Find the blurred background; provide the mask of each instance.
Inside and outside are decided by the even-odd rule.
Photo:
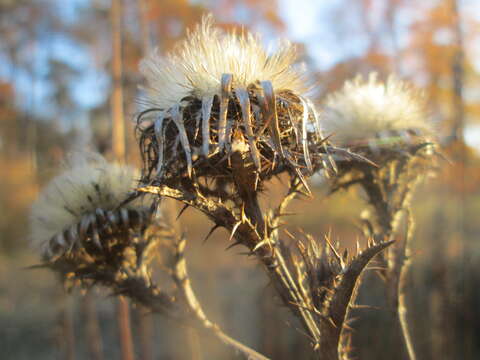
[[[436,176],[427,180],[417,191],[413,203],[417,223],[408,292],[409,316],[419,359],[480,359],[480,242],[480,3],[476,0],[271,0],[133,0],[0,0],[0,346],[2,359],[121,359],[114,297],[103,289],[66,294],[55,275],[47,271],[26,269],[40,260],[28,243],[28,211],[40,188],[57,173],[67,152],[80,149],[97,150],[112,159],[112,122],[125,122],[127,161],[139,165],[134,133],[138,88],[142,81],[138,71],[139,60],[154,47],[165,53],[207,12],[212,12],[222,28],[244,27],[260,33],[267,44],[283,36],[298,44],[300,60],[306,63],[316,79],[316,102],[358,73],[379,72],[382,77],[393,71],[425,90],[431,116],[450,162],[443,162]],[[226,233],[219,230],[207,243],[201,244],[211,224],[191,209],[180,219],[189,239],[188,254],[193,284],[209,316],[231,335],[273,359],[308,359],[308,342],[286,310],[280,307],[263,271],[237,248],[227,251]],[[197,338],[193,332],[132,306],[131,315],[135,359],[226,359],[235,358],[221,347]],[[320,240],[327,231],[346,248],[361,235],[357,228],[359,215],[365,205],[356,188],[328,198],[321,182],[314,186],[315,199],[296,202],[290,228],[302,227]],[[357,302],[376,307],[355,311],[352,321],[354,354],[360,359],[401,359],[400,340],[391,334],[381,279],[372,271],[365,276]],[[276,181],[263,198],[273,205],[286,186]]]

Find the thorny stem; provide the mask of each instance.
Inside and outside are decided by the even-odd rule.
[[[344,272],[336,276],[336,285],[331,299],[327,307],[327,315],[320,314],[309,302],[293,277],[286,258],[289,254],[283,254],[281,243],[277,243],[278,233],[276,227],[287,203],[293,199],[300,185],[292,186],[290,192],[278,208],[272,218],[254,220],[249,218],[249,214],[236,214],[224,204],[205,197],[198,193],[194,194],[164,186],[148,186],[138,189],[141,192],[147,192],[175,199],[193,207],[207,215],[217,226],[221,226],[235,233],[231,235],[236,239],[236,243],[245,245],[255,254],[262,263],[283,301],[299,319],[310,337],[316,358],[327,360],[339,360],[339,342],[344,323],[357,282],[359,276],[372,257],[390,245],[392,242],[373,243],[364,251],[354,258]],[[211,329],[203,313],[198,311],[196,301],[185,284],[184,291],[192,308],[196,309],[197,316],[202,321],[206,328]],[[251,225],[255,220],[257,224],[266,223],[265,228],[261,229],[257,226]],[[253,209],[252,213],[259,213],[259,209]]]
[[[407,228],[404,240],[403,245],[398,248],[394,266],[391,271],[394,282],[392,286],[393,293],[390,300],[396,310],[396,315],[399,324],[403,342],[408,354],[409,360],[415,360],[416,357],[410,332],[409,331],[407,316],[406,291],[406,284],[409,270],[411,263],[411,242],[414,226],[413,220],[409,209],[406,209],[407,223]]]
[[[386,239],[393,239],[397,232],[402,214],[406,214],[407,229],[403,240],[398,242],[396,246],[391,250],[393,252],[386,263],[387,267],[386,278],[387,293],[392,312],[393,320],[398,331],[401,335],[403,344],[409,360],[415,360],[416,357],[411,336],[409,331],[407,317],[406,290],[406,284],[408,271],[410,266],[411,242],[414,226],[412,217],[410,211],[410,195],[418,179],[399,181],[398,176],[395,182],[397,187],[393,190],[388,188],[386,181],[380,178],[376,178],[372,173],[368,172],[362,182],[362,184],[368,195],[370,204],[374,207],[378,227],[375,231],[374,236]],[[397,202],[392,201],[393,193],[396,191],[401,194]]]
[[[274,263],[267,265],[264,260],[268,274],[275,279],[279,279],[280,283],[273,281],[276,287],[279,283],[283,288],[278,292],[281,294],[285,304],[292,304],[301,306],[288,306],[293,310],[294,314],[298,316],[314,341],[316,345],[320,338],[320,332],[317,325],[314,320],[310,310],[303,306],[305,302],[291,273],[287,265],[280,248],[278,248],[276,243],[273,239],[271,234],[265,233],[265,224],[256,193],[251,195],[253,201],[246,200],[247,204],[245,208],[246,215],[248,219],[252,219],[252,223],[257,225],[256,227],[261,239],[267,239],[268,243],[264,245],[272,247],[270,256],[274,259]],[[289,196],[287,203],[291,201],[295,196]],[[290,298],[285,298],[285,288]],[[287,205],[282,202],[280,209]],[[252,212],[247,212],[249,208]],[[261,257],[262,261],[266,258]]]
[[[318,344],[320,340],[320,331],[315,321],[314,320],[310,310],[302,306],[301,305],[305,302],[300,293],[292,276],[280,251],[278,251],[276,256],[279,266],[278,271],[277,269],[278,276],[282,279],[282,283],[286,285],[290,295],[293,299],[293,305],[298,305],[293,307],[295,315],[297,312],[300,316],[300,319],[308,331],[310,335],[314,341],[314,347]]]
[[[295,306],[289,306],[299,318],[311,337],[315,345],[319,343],[320,333],[311,313],[306,307],[298,306],[304,303],[302,296],[286,264],[284,257],[276,246],[272,244],[267,234],[263,235],[264,231],[252,225],[250,219],[240,219],[229,209],[223,204],[205,198],[200,194],[193,195],[165,186],[158,187],[154,186],[147,186],[137,190],[143,192],[147,192],[176,199],[196,208],[204,213],[218,225],[222,226],[231,231],[236,228],[234,235],[238,243],[245,244],[251,251],[257,255],[264,265],[267,272],[272,278],[274,284],[281,284],[282,289],[277,289],[283,300],[287,305],[297,305]],[[288,297],[284,296],[287,292]]]

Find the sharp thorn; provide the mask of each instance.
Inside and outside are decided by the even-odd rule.
[[[232,240],[238,228],[242,223],[240,220],[239,222],[237,222],[234,226],[232,230],[229,238],[229,243]]]
[[[235,242],[228,246],[225,250],[226,251],[230,250],[232,248],[241,244],[241,242],[239,241],[235,241]]]
[[[221,227],[221,226],[217,224],[213,226],[208,233],[202,242],[204,245],[206,242],[213,233],[214,231],[220,227]]]
[[[176,222],[178,220],[185,211],[190,205],[189,204],[185,204],[182,208],[178,214],[176,218]]]

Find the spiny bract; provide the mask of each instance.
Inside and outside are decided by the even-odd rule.
[[[33,246],[43,251],[51,239],[69,227],[79,222],[84,215],[95,212],[98,207],[106,211],[115,209],[126,199],[127,195],[134,187],[136,174],[133,168],[116,164],[108,163],[104,158],[97,154],[78,154],[71,159],[72,165],[62,173],[53,179],[40,194],[38,198],[32,207],[30,216],[31,228],[31,239]]]

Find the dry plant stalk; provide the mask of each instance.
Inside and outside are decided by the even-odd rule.
[[[320,131],[317,114],[304,89],[300,85],[303,74],[293,67],[295,49],[287,43],[278,53],[267,56],[256,37],[250,34],[226,34],[212,27],[209,17],[172,53],[161,59],[156,54],[144,61],[143,70],[150,86],[143,101],[148,107],[138,117],[139,142],[144,161],[142,184],[138,191],[175,199],[201,211],[215,223],[210,233],[222,226],[230,232],[231,246],[244,245],[263,265],[283,302],[299,320],[311,342],[315,357],[323,359],[337,359],[345,353],[341,343],[341,336],[348,310],[353,303],[359,276],[372,258],[392,243],[388,241],[370,241],[368,248],[352,257],[338,257],[338,249],[329,246],[327,250],[308,237],[304,245],[294,248],[286,246],[279,233],[280,220],[288,203],[297,196],[310,192],[305,179],[319,169],[335,170],[334,157],[364,161],[363,157],[330,145]],[[258,202],[259,194],[271,177],[285,172],[291,179],[290,191],[275,211],[263,211]]]
[[[325,110],[322,119],[328,129],[340,135],[336,141],[338,145],[348,146],[355,152],[373,161],[377,166],[370,166],[358,161],[338,162],[338,176],[331,180],[332,192],[358,184],[366,193],[371,210],[365,211],[362,218],[367,236],[371,236],[378,241],[389,241],[400,236],[401,238],[381,259],[385,269],[379,271],[385,282],[388,298],[398,333],[402,335],[406,353],[411,360],[415,360],[415,353],[407,322],[406,289],[406,279],[411,259],[411,242],[414,226],[410,208],[412,193],[421,179],[432,170],[437,156],[432,126],[427,122],[423,94],[415,90],[407,83],[391,75],[385,83],[378,81],[376,74],[371,74],[365,81],[361,76],[346,83],[343,89],[330,95],[325,102]],[[399,227],[403,221],[407,225],[402,237]]]

